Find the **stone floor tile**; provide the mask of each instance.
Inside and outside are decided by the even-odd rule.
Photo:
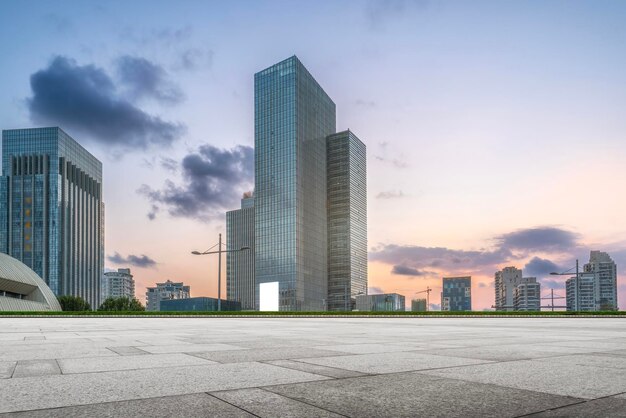
[[[337,356],[342,354],[335,351],[323,350],[314,348],[300,347],[284,347],[280,348],[248,349],[233,351],[215,351],[203,353],[193,353],[194,355],[211,360],[223,363],[233,363],[255,361],[263,361],[283,359],[290,359],[310,357]]]
[[[584,402],[542,412],[530,415],[530,417],[547,417],[587,418],[592,417],[615,418],[622,418],[626,417],[626,400],[611,397],[609,398],[603,398]]]
[[[150,354],[146,351],[141,349],[141,348],[133,346],[117,346],[115,347],[106,347],[110,350],[120,355],[125,356],[143,355]]]
[[[395,353],[385,353],[352,355],[348,355],[332,357],[310,358],[301,359],[300,361],[315,364],[342,369],[351,370],[368,374],[377,374],[402,372],[447,367],[488,363],[486,360],[481,360],[464,358],[441,356],[416,352],[397,352]]]
[[[466,382],[454,379],[443,379],[412,372],[388,375],[370,376],[347,379],[268,387],[266,390],[347,416],[373,418],[382,417],[513,417],[570,404],[579,401],[578,399],[489,385]]]
[[[63,374],[88,373],[122,370],[131,370],[153,368],[160,368],[199,365],[218,364],[214,362],[185,354],[175,353],[170,354],[148,354],[140,356],[95,357],[91,358],[65,359],[58,360],[58,362]]]
[[[293,418],[303,417],[312,418],[318,417],[331,418],[336,418],[342,416],[332,412],[288,398],[278,394],[261,389],[255,388],[230,391],[218,392],[211,393],[212,395],[229,403],[260,417],[270,417]]]
[[[57,375],[62,373],[56,360],[21,360],[23,361],[18,361],[13,374],[13,378],[20,378],[53,375]]]
[[[171,353],[187,353],[198,352],[221,351],[240,350],[244,350],[243,348],[226,344],[217,343],[215,344],[178,344],[154,346],[142,346],[141,349],[150,353],[156,354]]]
[[[17,363],[18,362],[11,361],[7,362],[0,362],[0,379],[12,378],[11,377]]]
[[[241,418],[254,417],[238,408],[204,393],[175,396],[105,403],[57,408],[13,413],[1,414],[1,418],[111,418],[148,416],[152,418],[189,417],[210,417]]]
[[[274,360],[270,361],[266,361],[266,363],[278,366],[320,375],[335,378],[342,378],[364,376],[364,373],[348,370],[340,369],[292,360]]]

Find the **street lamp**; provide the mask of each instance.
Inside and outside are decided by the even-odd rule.
[[[221,269],[222,253],[235,252],[248,250],[252,249],[248,246],[244,246],[238,249],[222,250],[222,235],[220,232],[219,236],[218,247],[218,251],[210,251],[210,249],[203,252],[195,251],[190,252],[193,255],[203,255],[218,254],[218,293],[218,311],[221,311]]]
[[[576,259],[575,273],[576,279],[576,310],[580,312],[580,296],[579,277],[581,273],[579,273],[579,261],[580,260]],[[567,273],[571,270],[575,268],[574,267],[562,273],[555,272],[551,272],[550,275],[569,276],[573,275],[571,274],[573,273]]]

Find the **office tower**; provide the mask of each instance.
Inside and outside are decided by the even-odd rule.
[[[521,283],[522,279],[522,270],[512,267],[507,267],[495,273],[495,309],[498,311],[510,311],[514,310],[514,289],[517,284]]]
[[[357,294],[367,294],[367,228],[366,147],[350,130],[327,136],[327,171],[328,219],[328,290],[327,309],[334,311],[347,311],[353,309],[353,301]]]
[[[248,246],[250,250],[227,252],[227,300],[239,302],[242,310],[255,310],[254,251],[254,196],[249,192],[244,194],[241,204],[241,209],[226,212],[227,250],[237,250]]]
[[[359,311],[405,311],[405,296],[395,293],[388,294],[364,295],[356,295],[356,309]]]
[[[465,276],[463,277],[453,277],[443,278],[442,292],[441,297],[441,311],[471,311],[471,276]]]
[[[2,176],[0,180],[0,252],[8,254],[24,263],[39,275],[56,295],[71,295],[83,297],[94,308],[99,307],[101,295],[101,281],[104,265],[104,205],[102,199],[102,163],[58,127],[27,129],[4,130],[2,134]]]
[[[540,283],[537,282],[535,277],[523,278],[523,282],[517,285],[514,290],[514,310],[519,311],[540,311],[541,305],[541,290]]]
[[[115,298],[124,297],[131,299],[135,299],[135,282],[129,268],[121,268],[116,271],[104,272],[103,285],[104,290],[103,299],[111,297]]]
[[[326,179],[326,137],[335,132],[335,104],[297,58],[294,56],[255,74],[255,274],[257,307],[261,297],[259,289],[279,289],[270,296],[278,298],[278,308],[284,311],[323,310],[328,293]]]
[[[578,275],[578,282],[576,276],[567,279],[566,284],[566,305],[568,311],[597,311],[602,310],[600,300],[600,283],[597,272],[583,272]]]
[[[160,305],[161,301],[165,300],[184,299],[190,298],[190,286],[186,286],[181,282],[173,282],[169,280],[163,283],[156,283],[156,287],[148,287],[146,290],[146,311],[161,311]]]
[[[427,300],[425,299],[413,299],[411,302],[411,311],[416,312],[423,312],[427,311]]]
[[[606,252],[596,251],[591,251],[589,263],[584,265],[584,272],[597,274],[598,290],[597,298],[598,310],[618,310],[617,293],[617,268],[616,264]]]

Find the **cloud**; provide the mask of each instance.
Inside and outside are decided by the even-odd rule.
[[[179,61],[176,67],[180,69],[189,70],[194,70],[200,68],[207,68],[212,66],[213,62],[214,53],[212,50],[204,48],[190,48],[180,53],[179,57]]]
[[[48,67],[33,74],[30,79],[33,96],[27,100],[31,118],[34,122],[54,125],[81,132],[106,145],[129,149],[144,149],[151,145],[162,146],[169,146],[184,132],[183,125],[164,121],[158,117],[149,115],[125,99],[118,96],[114,83],[105,71],[92,65],[79,66],[74,60],[57,55]]]
[[[162,167],[167,170],[174,173],[178,171],[178,169],[179,163],[175,160],[173,158],[165,157],[161,157],[160,162],[161,167]]]
[[[556,227],[539,227],[535,228],[523,229],[501,235],[496,239],[501,247],[512,249],[540,251],[569,251],[577,246],[578,234]]]
[[[355,102],[355,105],[361,107],[369,108],[373,108],[376,107],[376,102],[372,101],[369,101],[361,99],[357,99]]]
[[[551,272],[560,272],[564,269],[553,262],[547,259],[543,259],[539,257],[535,256],[524,266],[523,270],[525,276],[542,277],[550,275]]]
[[[113,263],[119,265],[129,265],[141,268],[149,268],[156,267],[157,262],[149,257],[145,255],[133,255],[131,254],[126,257],[121,256],[119,253],[115,252],[114,254],[107,257],[108,260]]]
[[[400,190],[392,190],[388,191],[384,191],[377,194],[376,197],[378,199],[394,199],[401,198],[405,196],[403,192]]]
[[[125,55],[117,59],[117,70],[120,81],[126,86],[128,93],[132,99],[152,98],[162,103],[169,104],[175,104],[180,102],[185,98],[180,88],[169,80],[166,71],[160,66],[144,58],[133,56]]]
[[[244,191],[248,190],[252,187],[254,171],[253,166],[254,155],[252,147],[244,146],[237,146],[231,149],[220,149],[210,145],[202,145],[197,151],[185,156],[180,164],[182,175],[183,185],[178,185],[171,181],[167,181],[162,189],[156,190],[145,184],[137,191],[149,199],[154,206],[148,216],[154,218],[159,207],[164,205],[171,216],[207,220],[216,215],[221,216],[225,210],[234,209]]]
[[[383,294],[384,292],[382,288],[373,286],[374,287],[368,287],[368,293],[369,295],[376,294]]]
[[[391,273],[394,274],[398,275],[417,276],[425,276],[433,273],[429,272],[423,271],[404,265],[394,265],[392,270]]]
[[[382,29],[391,20],[400,18],[405,16],[410,12],[426,7],[428,3],[426,0],[370,0],[366,5],[365,13],[371,29]]]
[[[480,282],[478,284],[479,289],[480,288],[486,288],[489,286],[486,283]]]

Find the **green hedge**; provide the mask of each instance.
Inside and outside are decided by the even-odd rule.
[[[553,316],[555,315],[560,316],[564,315],[568,316],[589,315],[597,316],[610,315],[626,316],[626,311],[573,312],[569,311],[523,312],[525,311],[505,312],[485,311],[445,312],[438,311],[424,312],[365,312],[361,311],[341,312],[269,312],[247,311],[224,311],[220,312],[210,311],[206,312],[194,311],[186,312],[123,311],[110,312],[102,311],[80,311],[76,312],[66,311],[17,312],[4,311],[0,311],[0,316],[28,316],[32,315],[39,316],[115,316],[119,315],[140,316],[204,316],[208,315],[215,316],[308,316],[312,315],[319,316],[410,316],[414,315],[425,316]]]

